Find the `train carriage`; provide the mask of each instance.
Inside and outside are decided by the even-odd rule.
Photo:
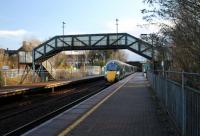
[[[105,67],[105,78],[108,82],[112,83],[118,81],[131,74],[135,72],[136,71],[136,67],[125,63],[117,60],[112,60],[108,62]]]

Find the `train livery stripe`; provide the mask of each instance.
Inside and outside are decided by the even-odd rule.
[[[64,136],[66,135],[73,129],[77,126],[83,121],[91,114],[99,107],[107,100],[114,94],[123,86],[132,78],[129,78],[128,80],[116,89],[110,94],[103,99],[103,100],[98,103],[91,109],[87,112],[81,117],[73,123],[67,128],[58,135],[59,136]]]

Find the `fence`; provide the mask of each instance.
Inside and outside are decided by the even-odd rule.
[[[87,67],[79,69],[54,69],[50,71],[40,71],[40,75],[47,75],[43,78],[42,78],[38,75],[38,71],[34,72],[31,70],[25,71],[25,69],[14,69],[4,70],[0,70],[0,87],[3,86],[15,85],[23,83],[24,84],[29,84],[33,82],[43,82],[51,80],[52,79],[48,78],[48,74],[49,74],[56,80],[66,80],[77,79],[89,76],[95,76],[102,75],[101,68],[100,66],[87,66]]]
[[[147,77],[150,82],[153,89],[156,93],[157,96],[161,102],[168,112],[170,116],[173,120],[183,136],[200,136],[200,91],[197,89],[192,88],[189,83],[193,81],[195,82],[195,88],[198,88],[200,84],[200,75],[195,73],[178,72],[166,71],[168,72],[158,71],[156,72],[149,72],[147,73]],[[174,79],[176,80],[171,80]]]

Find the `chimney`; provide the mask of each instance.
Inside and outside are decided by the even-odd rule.
[[[27,42],[25,41],[23,41],[22,46],[26,46]]]

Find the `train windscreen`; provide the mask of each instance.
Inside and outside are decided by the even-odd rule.
[[[106,66],[107,70],[108,71],[117,71],[117,65],[114,63],[111,63],[107,64],[107,68]]]

